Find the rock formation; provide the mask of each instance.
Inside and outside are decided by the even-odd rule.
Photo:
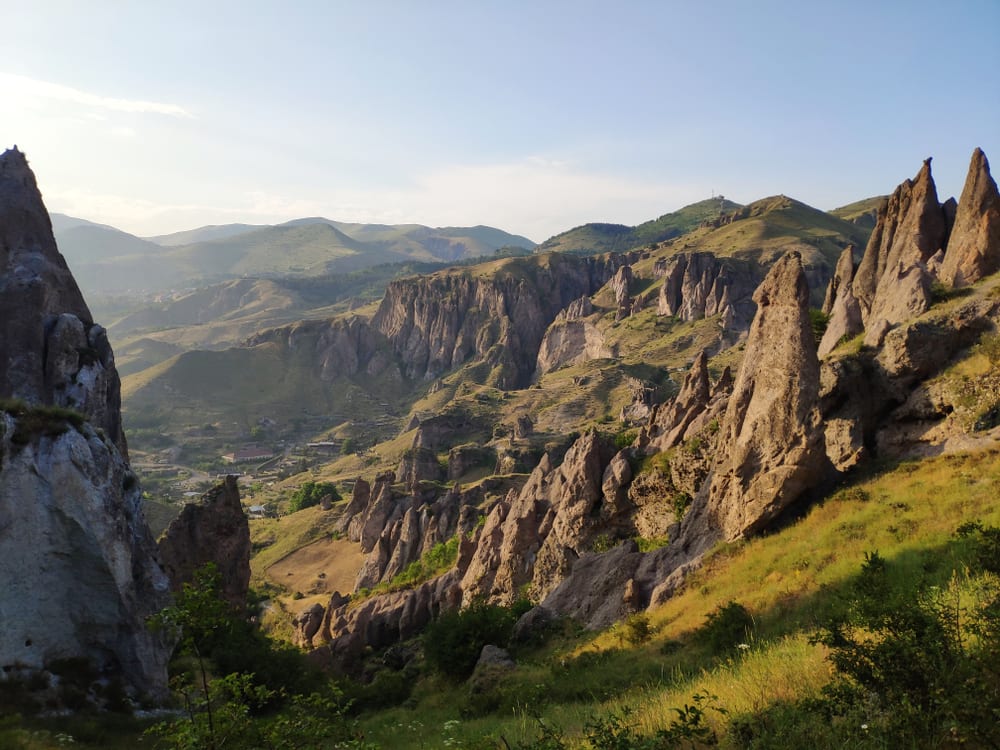
[[[496,368],[490,383],[503,388],[522,387],[530,383],[543,335],[556,316],[573,301],[596,292],[626,260],[620,256],[605,258],[583,258],[556,253],[527,259],[509,259],[488,278],[465,272],[444,272],[428,277],[391,282],[371,325],[389,339],[394,350],[403,361],[407,377],[428,381],[471,360],[482,360]]]
[[[854,295],[853,284],[854,276],[853,247],[848,247],[841,255],[827,291],[823,311],[830,316],[827,327],[818,348],[818,353],[821,357],[833,350],[842,339],[858,335],[863,329],[863,323],[860,304]]]
[[[930,165],[928,158],[913,181],[906,180],[897,187],[882,210],[852,284],[854,295],[859,304],[866,331],[866,345],[879,344],[877,332],[923,312],[930,306],[933,275],[927,266],[931,259],[945,247],[947,239],[947,224],[945,214],[938,200]]]
[[[173,520],[158,543],[160,560],[170,580],[172,589],[178,591],[184,583],[192,582],[196,571],[208,564],[214,565],[220,577],[220,593],[235,608],[240,609],[246,605],[250,576],[250,555],[251,547],[248,520],[242,508],[236,477],[232,475],[203,495],[198,502],[186,504],[178,516]]]
[[[82,413],[108,436],[127,459],[127,449],[120,419],[120,382],[104,328],[95,324],[77,285],[54,241],[50,219],[25,156],[15,148],[0,155],[0,336],[0,395],[30,402],[63,406]]]
[[[727,330],[747,330],[754,315],[754,306],[751,298],[756,282],[750,268],[746,263],[729,259],[720,259],[710,253],[680,253],[669,261],[663,271],[664,279],[658,302],[658,314],[663,315],[672,315],[686,321],[695,320],[716,315],[722,315],[722,326]]]
[[[973,153],[968,173],[958,205],[940,274],[942,281],[949,286],[963,286],[974,283],[984,277],[1000,270],[1000,197],[996,183],[990,174],[988,161],[982,150],[978,148]]]
[[[723,539],[735,539],[758,531],[827,475],[828,468],[818,410],[819,366],[808,311],[809,292],[798,253],[792,251],[776,263],[754,295],[758,310],[747,339],[745,355],[719,431],[718,452],[710,480],[685,518],[683,535],[700,546],[712,537],[714,528]]]
[[[103,677],[120,677],[133,694],[164,698],[169,645],[147,629],[145,620],[168,602],[168,581],[155,561],[156,549],[142,514],[140,487],[127,462],[120,418],[118,377],[104,331],[95,325],[75,283],[55,245],[50,221],[25,157],[15,149],[0,156],[0,395],[0,559],[0,665],[9,676],[24,670],[43,670],[58,659],[83,659]]]

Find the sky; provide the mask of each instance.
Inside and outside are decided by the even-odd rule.
[[[1000,166],[1000,0],[837,2],[515,0],[374,0],[306,2],[86,0],[0,0],[0,147],[18,146],[31,161],[49,210],[109,224],[142,237],[224,222],[274,223],[308,215],[362,222],[495,226],[537,241],[589,221],[636,224],[718,193],[742,203],[782,192],[824,210],[890,191],[931,155],[940,198],[960,194],[972,149],[979,145]]]

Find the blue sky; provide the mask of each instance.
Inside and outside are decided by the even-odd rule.
[[[741,203],[781,192],[825,209],[890,190],[931,155],[941,197],[959,193],[972,149],[979,145],[1000,166],[1000,0],[929,2],[535,2],[228,2],[0,1],[5,35],[0,51],[0,146],[18,145],[30,158],[50,209],[108,223],[141,235],[227,222],[269,223],[314,214],[347,221],[416,222],[434,225],[490,224],[540,240],[586,221],[634,224],[719,192]]]

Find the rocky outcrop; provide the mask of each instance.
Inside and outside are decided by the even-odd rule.
[[[866,331],[866,345],[880,344],[875,333],[925,311],[930,306],[933,275],[927,266],[931,259],[945,247],[947,240],[947,224],[944,210],[938,200],[930,165],[928,158],[914,180],[907,180],[897,187],[882,210],[852,284],[854,295],[859,304]]]
[[[250,576],[250,535],[247,517],[242,508],[236,477],[231,475],[207,492],[196,502],[185,505],[178,516],[172,521],[158,543],[160,559],[175,592],[180,590],[183,584],[192,582],[196,571],[209,564],[214,566],[219,575],[220,593],[235,609],[242,609],[246,605]]]
[[[614,357],[614,350],[606,342],[604,336],[594,323],[586,319],[556,320],[546,331],[540,345],[536,362],[536,378],[559,368],[597,359]]]
[[[0,580],[0,665],[7,674],[44,670],[57,660],[82,659],[104,679],[119,678],[133,694],[160,699],[166,696],[166,667],[171,645],[146,627],[146,619],[169,602],[168,580],[156,562],[156,549],[142,514],[140,487],[128,464],[121,427],[118,376],[103,329],[95,325],[75,283],[55,245],[50,221],[25,157],[15,149],[0,156],[0,399]]]
[[[1000,197],[996,183],[990,173],[988,160],[982,150],[978,148],[973,153],[967,176],[954,218],[954,222],[940,274],[942,280],[946,285],[958,287],[969,285],[988,275],[1000,270]]]
[[[596,528],[607,523],[609,519],[600,520],[600,511],[605,492],[604,473],[610,459],[610,451],[592,431],[578,439],[569,450],[560,466],[554,469],[547,455],[543,457],[519,493],[510,495],[488,515],[473,556],[462,582],[463,600],[468,603],[480,596],[509,605],[516,600],[525,586],[530,585],[533,595],[543,597],[564,577],[580,554],[590,549]]]
[[[25,156],[15,148],[0,155],[0,397],[21,399],[29,403],[59,405],[81,413],[112,440],[127,460],[127,449],[120,419],[120,383],[112,351],[103,328],[95,324],[79,289],[55,243],[50,220]]]
[[[625,261],[623,257],[585,258],[556,254],[507,260],[487,278],[464,271],[444,272],[428,277],[391,282],[372,322],[374,328],[388,338],[394,351],[403,359],[406,376],[427,381],[468,362],[479,361],[492,365],[490,384],[506,389],[527,386],[535,369],[538,352],[544,333],[560,311],[582,296],[590,296],[606,283]]]
[[[699,548],[716,537],[734,539],[757,532],[827,475],[829,468],[825,452],[818,408],[819,366],[808,310],[809,292],[799,254],[792,251],[774,265],[753,297],[759,309],[749,333],[744,358],[719,430],[718,453],[711,476],[684,521],[682,532],[685,541]]]
[[[658,302],[658,314],[671,315],[686,321],[690,321],[717,315],[721,315],[721,325],[728,330],[747,330],[754,315],[752,296],[756,281],[749,265],[732,259],[721,259],[710,253],[681,253],[670,260],[663,272],[664,279]]]

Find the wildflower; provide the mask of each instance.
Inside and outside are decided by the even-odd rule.
[[[749,644],[745,643],[741,643],[736,646],[742,651],[746,651],[750,649],[751,648]]]
[[[862,725],[861,723],[861,729],[864,731],[868,731],[869,726],[868,725],[867,723],[863,723]]]

